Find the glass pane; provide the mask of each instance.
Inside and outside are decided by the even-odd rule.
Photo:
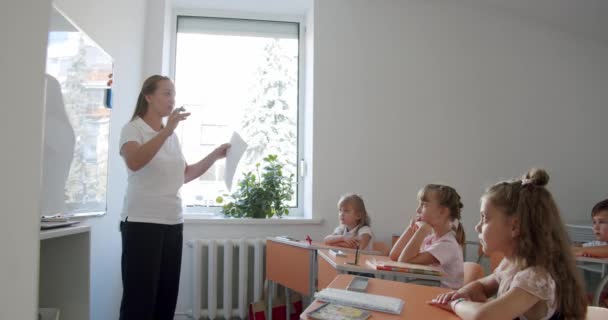
[[[47,92],[45,140],[45,167],[43,174],[43,192],[47,199],[43,199],[42,214],[61,214],[106,213],[106,198],[109,128],[110,113],[109,104],[109,88],[113,64],[111,57],[82,32],[75,27],[60,13],[54,9],[52,14],[47,53],[46,71],[51,81],[57,81],[60,87],[59,98],[51,100],[51,93]],[[67,158],[54,154],[59,151],[66,154]],[[65,167],[66,175],[58,174]],[[63,195],[59,191],[55,197],[55,190],[64,190]],[[63,159],[56,163],[52,161],[56,159]]]
[[[197,161],[223,142],[228,142],[233,132],[237,131],[249,145],[248,149],[240,163],[233,182],[233,189],[237,187],[236,182],[242,178],[244,172],[255,170],[255,163],[262,163],[262,158],[269,154],[277,154],[284,165],[287,174],[294,173],[294,199],[290,205],[297,205],[298,88],[298,39],[289,38],[193,33],[178,33],[176,49],[176,73],[177,105],[184,105],[192,115],[178,128],[183,151],[189,164]],[[207,173],[182,188],[182,196],[186,205],[214,206],[216,196],[230,193],[223,182],[225,161],[217,162]]]

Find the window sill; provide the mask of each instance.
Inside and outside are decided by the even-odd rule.
[[[323,223],[323,219],[319,218],[314,218],[310,219],[301,217],[295,218],[270,218],[266,219],[244,218],[236,218],[212,217],[203,215],[189,214],[184,216],[184,223],[189,224],[223,225],[319,225]]]

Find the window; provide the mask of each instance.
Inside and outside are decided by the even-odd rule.
[[[184,106],[192,114],[177,130],[187,163],[193,163],[213,150],[216,146],[229,140],[233,132],[238,132],[248,144],[248,149],[241,160],[234,178],[232,191],[227,190],[224,180],[225,160],[219,161],[207,172],[198,179],[187,184],[182,189],[182,198],[190,213],[219,212],[220,208],[215,201],[217,196],[229,194],[238,187],[237,181],[241,179],[244,173],[255,169],[256,163],[262,163],[262,158],[270,154],[276,154],[284,165],[285,172],[294,174],[294,198],[290,205],[293,209],[290,215],[302,215],[300,208],[302,190],[298,186],[298,151],[301,144],[299,106],[300,23],[224,18],[177,16],[174,75],[177,94],[176,106]]]
[[[41,208],[41,215],[61,214],[79,216],[105,214],[106,204],[111,95],[110,88],[113,66],[112,58],[74,25],[58,10],[53,8],[48,42],[46,67],[47,83],[57,82],[58,86],[47,84],[45,103],[45,132]]]

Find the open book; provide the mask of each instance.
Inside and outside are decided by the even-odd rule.
[[[378,260],[374,259],[366,260],[366,264],[370,267],[376,270],[381,270],[401,272],[423,274],[437,276],[441,276],[445,274],[440,267],[399,262],[394,261]]]

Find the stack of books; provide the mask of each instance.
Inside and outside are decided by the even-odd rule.
[[[424,265],[413,264],[400,262],[371,259],[366,261],[366,264],[370,267],[376,270],[394,271],[399,272],[412,273],[429,275],[438,276],[443,276],[444,273],[440,267]]]
[[[41,216],[41,222],[65,222],[69,221],[69,218],[64,216],[60,214],[56,214],[56,215],[45,216]]]
[[[41,216],[41,221],[40,226],[41,230],[51,229],[56,228],[72,226],[73,225],[79,223],[79,221],[73,221],[71,220],[67,217],[60,214],[56,214],[58,215],[46,216]]]

